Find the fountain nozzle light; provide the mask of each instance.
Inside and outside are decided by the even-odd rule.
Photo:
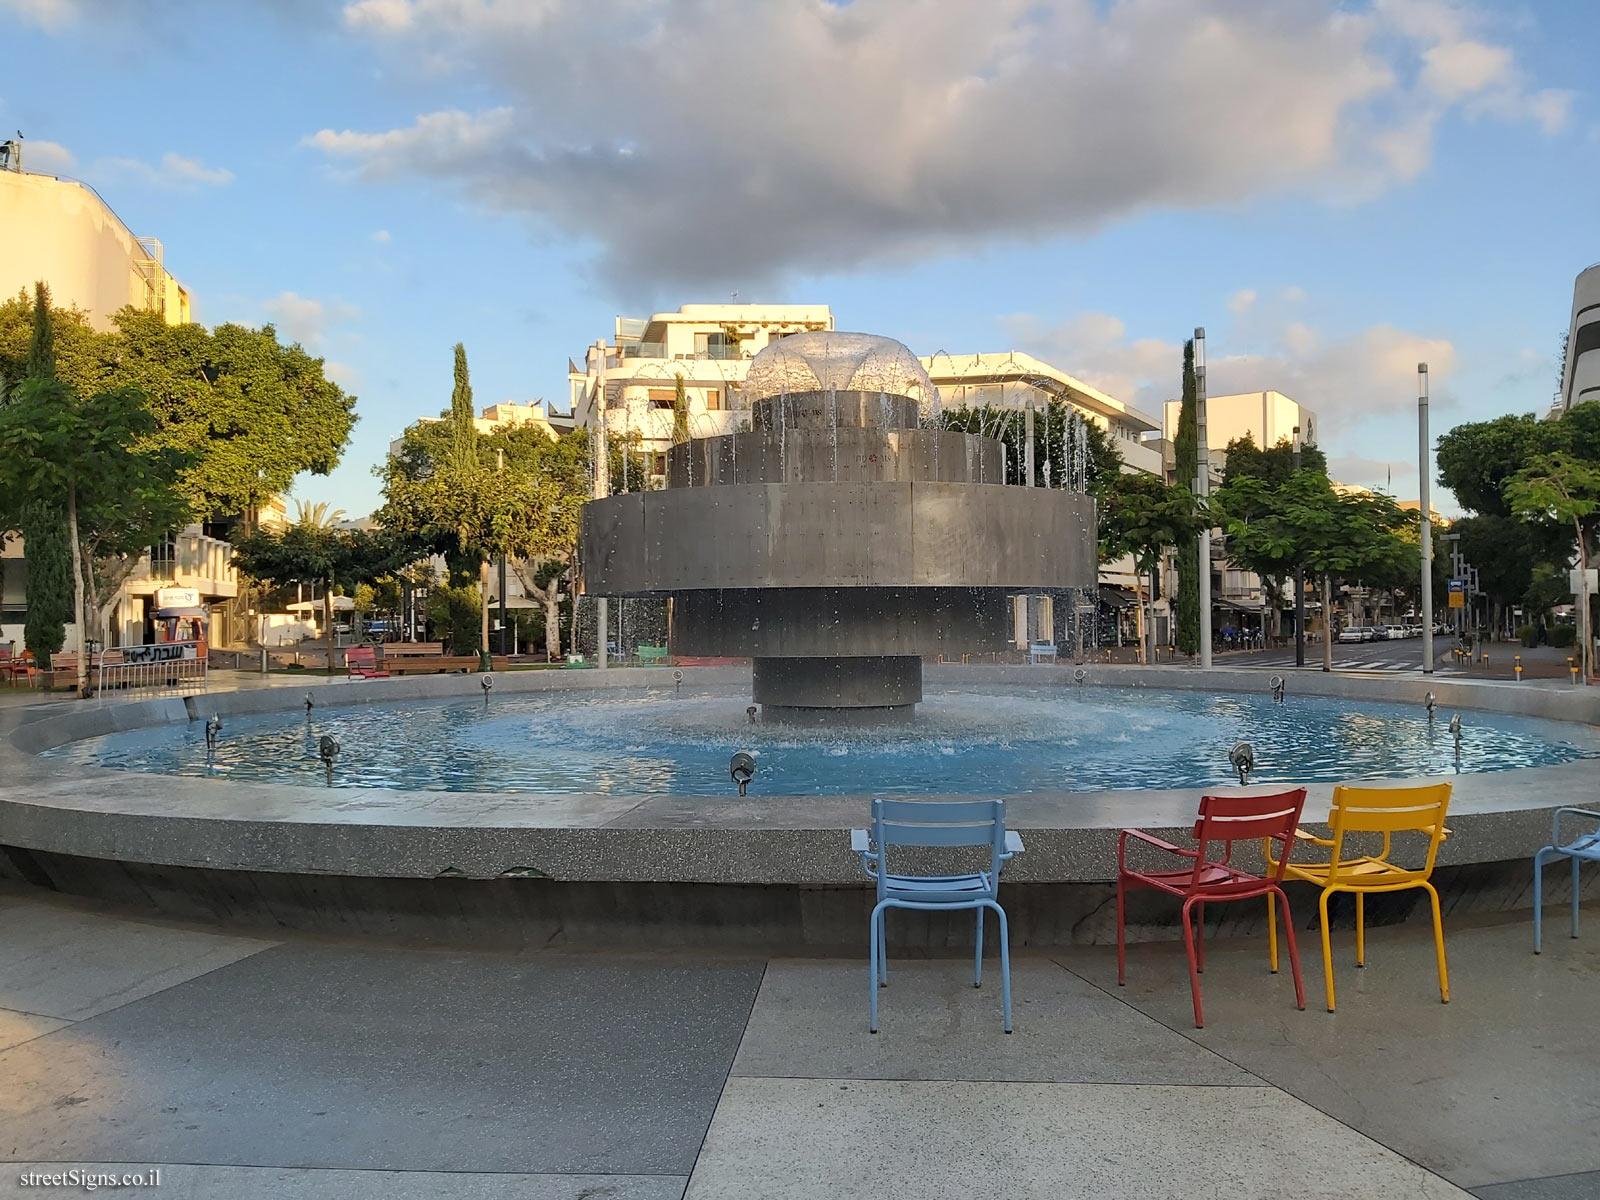
[[[1282,704],[1283,700],[1285,688],[1285,681],[1282,675],[1273,675],[1269,681],[1269,685],[1274,702]]]
[[[214,714],[207,718],[204,728],[206,744],[208,751],[215,750],[222,725],[220,715]]]
[[[1253,746],[1248,742],[1242,741],[1235,744],[1228,753],[1228,760],[1238,774],[1240,786],[1245,786],[1248,782],[1248,776],[1254,767],[1254,755]]]
[[[480,680],[486,703],[490,692],[494,685],[493,677],[489,674],[483,674]]]
[[[331,770],[333,763],[340,753],[341,748],[339,742],[331,735],[325,734],[320,737],[318,745],[319,757]]]
[[[673,677],[675,685],[675,694],[680,693],[683,679],[683,673],[681,669],[675,669],[673,673]]]
[[[1424,703],[1427,713],[1430,723],[1435,719],[1436,698],[1435,694],[1430,690],[1425,694]]]
[[[746,710],[749,722],[753,724],[757,722],[759,711],[758,705],[749,705]]]
[[[734,754],[730,761],[730,773],[733,780],[737,785],[740,797],[745,796],[747,787],[753,778],[756,770],[756,762],[754,756],[748,752],[742,751]]]
[[[1086,670],[1082,667],[1077,667],[1074,672],[1074,679],[1076,684],[1081,686],[1086,682],[1087,674]]]
[[[308,691],[305,696],[304,702],[306,711],[309,716],[315,705],[314,695]]]

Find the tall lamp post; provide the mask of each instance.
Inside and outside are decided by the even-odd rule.
[[[1423,670],[1427,675],[1434,672],[1433,638],[1432,559],[1432,529],[1430,507],[1430,479],[1429,394],[1428,366],[1425,362],[1418,364],[1419,473],[1420,479],[1419,507],[1420,515],[1421,577],[1420,582]]]
[[[597,342],[598,364],[596,400],[596,465],[594,481],[594,498],[603,499],[609,495],[609,464],[606,398],[606,349],[603,339]],[[608,665],[607,643],[609,620],[608,598],[601,596],[596,600],[597,656],[597,669],[606,669]]]
[[[1294,574],[1295,612],[1295,664],[1297,668],[1305,666],[1305,643],[1304,630],[1305,620],[1303,567],[1297,564]],[[1297,473],[1301,467],[1301,427],[1297,424],[1292,428],[1293,438],[1292,465]]]
[[[1204,504],[1209,494],[1209,455],[1207,433],[1206,400],[1205,333],[1203,326],[1194,330],[1194,366],[1196,393],[1197,464],[1194,488],[1196,497]],[[1211,550],[1211,531],[1209,526],[1200,532],[1198,539],[1199,664],[1203,669],[1212,667],[1212,609],[1210,556]]]

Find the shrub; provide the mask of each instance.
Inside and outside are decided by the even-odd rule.
[[[1524,624],[1517,627],[1517,634],[1523,646],[1531,648],[1537,645],[1537,637],[1538,633],[1537,626],[1533,624]]]
[[[1553,625],[1547,629],[1547,639],[1550,646],[1558,648],[1570,648],[1576,644],[1576,625]]]

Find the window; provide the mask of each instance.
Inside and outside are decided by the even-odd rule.
[[[670,411],[674,408],[675,389],[648,389],[648,407],[652,410],[663,410]]]
[[[717,411],[721,409],[721,391],[717,388],[707,388],[705,391],[705,406],[708,411]]]

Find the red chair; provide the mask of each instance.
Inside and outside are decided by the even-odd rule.
[[[1205,795],[1200,800],[1199,817],[1193,831],[1196,849],[1184,849],[1135,829],[1122,829],[1118,846],[1117,911],[1118,985],[1126,983],[1125,898],[1128,887],[1150,888],[1183,898],[1181,919],[1188,960],[1196,1027],[1203,1027],[1203,1009],[1199,975],[1204,969],[1204,904],[1266,897],[1268,907],[1270,968],[1275,974],[1278,968],[1275,899],[1283,902],[1285,928],[1298,1008],[1306,1007],[1290,906],[1281,886],[1306,793],[1299,788],[1286,792],[1263,795]],[[1280,842],[1280,853],[1270,876],[1258,876],[1230,864],[1234,842],[1269,838]],[[1138,871],[1127,867],[1127,846],[1130,837],[1189,862],[1181,869],[1165,871]],[[1222,842],[1222,857],[1214,860],[1207,851],[1214,842]],[[1199,929],[1191,927],[1191,909]]]

